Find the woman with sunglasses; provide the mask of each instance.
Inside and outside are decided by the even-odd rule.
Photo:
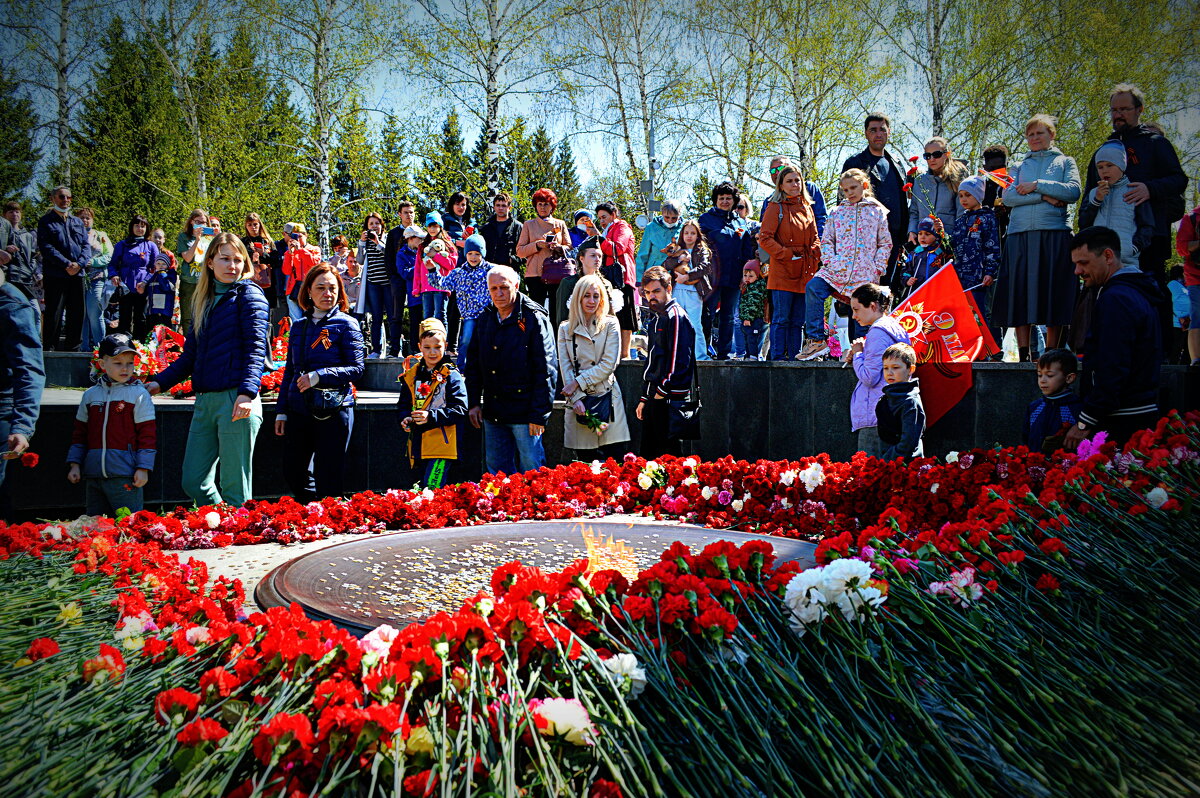
[[[941,137],[934,137],[925,144],[923,156],[929,169],[914,178],[910,196],[910,211],[908,225],[908,241],[915,245],[917,238],[917,227],[921,220],[933,216],[940,219],[945,230],[952,230],[955,220],[962,209],[957,196],[959,183],[968,176],[967,167],[963,162],[955,159],[947,140]]]

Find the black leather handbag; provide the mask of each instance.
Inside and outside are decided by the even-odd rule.
[[[582,400],[586,412],[602,422],[609,423],[613,421],[613,398],[612,391],[611,390],[599,395],[585,394]],[[571,337],[572,349],[572,362],[577,377],[581,371],[577,357],[577,349],[572,333]],[[576,421],[581,424],[586,424],[586,416],[576,415]]]
[[[698,379],[698,371],[693,361],[693,375],[692,384],[687,398],[668,401],[668,438],[679,440],[697,440],[701,439],[700,426],[700,421],[702,405]]]
[[[340,411],[344,405],[350,390],[349,384],[343,387],[333,388],[315,386],[301,393],[306,408],[314,420],[322,421],[330,419]],[[294,357],[299,373],[307,373],[308,369],[299,363],[301,357]],[[310,318],[305,320],[311,325],[314,321]],[[301,349],[306,360],[307,352]],[[295,329],[292,333],[294,338]]]

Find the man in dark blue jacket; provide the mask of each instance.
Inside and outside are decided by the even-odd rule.
[[[57,348],[61,317],[65,309],[66,316],[65,335],[65,350],[70,351],[80,348],[84,308],[84,279],[83,270],[90,262],[92,254],[87,231],[82,221],[70,214],[72,191],[66,186],[58,186],[52,194],[53,208],[38,221],[37,243],[42,260],[46,310],[43,346],[47,351]]]
[[[1153,426],[1157,421],[1162,339],[1158,304],[1164,301],[1153,279],[1136,267],[1123,267],[1120,258],[1120,238],[1113,230],[1103,227],[1088,227],[1073,237],[1070,247],[1076,274],[1082,278],[1086,287],[1098,289],[1092,324],[1089,328],[1084,349],[1080,391],[1083,401],[1078,423],[1065,435],[1064,448],[1074,451],[1080,441],[1104,429],[1110,439],[1122,444],[1136,431]]]
[[[0,270],[0,447],[4,448],[0,466],[0,520],[11,520],[10,504],[4,479],[9,460],[18,457],[27,450],[38,418],[45,379],[41,342],[39,338],[37,316],[33,305],[25,295],[7,282],[4,273]]]
[[[888,210],[888,225],[893,244],[888,261],[888,268],[884,278],[884,284],[892,286],[894,295],[900,295],[903,262],[900,257],[907,236],[909,209],[909,204],[903,188],[906,182],[906,164],[886,150],[890,134],[890,120],[886,114],[877,111],[867,114],[864,123],[864,132],[868,145],[866,149],[846,159],[842,168],[843,172],[856,168],[867,172],[874,195]]]
[[[1165,296],[1168,292],[1165,265],[1171,254],[1172,225],[1181,219],[1185,210],[1184,195],[1189,181],[1181,166],[1176,150],[1160,129],[1140,122],[1144,107],[1144,96],[1140,89],[1130,84],[1119,84],[1110,91],[1110,114],[1113,130],[1107,141],[1118,141],[1125,147],[1127,154],[1126,178],[1131,182],[1124,196],[1125,201],[1137,204],[1149,202],[1154,218],[1154,233],[1149,246],[1139,253],[1140,269],[1152,275]],[[1094,156],[1089,162],[1085,186],[1081,201],[1081,212],[1086,205],[1091,190],[1097,186],[1099,179]]]
[[[705,303],[718,329],[716,360],[728,360],[733,339],[733,327],[739,301],[743,266],[749,260],[753,259],[756,247],[754,236],[750,232],[749,223],[733,210],[739,192],[732,183],[725,181],[714,187],[711,195],[713,207],[699,217],[699,224],[707,242],[715,257],[714,290]]]
[[[495,266],[488,272],[488,289],[493,304],[478,319],[470,341],[465,369],[470,421],[476,428],[483,427],[487,471],[491,473],[515,474],[539,468],[545,459],[542,436],[552,411],[557,378],[555,339],[545,308],[519,292],[519,276],[510,266]]]

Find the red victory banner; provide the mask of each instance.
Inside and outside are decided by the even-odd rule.
[[[999,351],[970,294],[964,292],[952,263],[948,263],[917,289],[892,314],[908,334],[917,356],[917,375],[921,382],[921,396],[926,414],[927,426],[931,426],[963,398],[973,383],[971,362]]]

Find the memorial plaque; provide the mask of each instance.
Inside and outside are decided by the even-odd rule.
[[[546,571],[558,571],[580,558],[591,559],[594,569],[615,568],[630,578],[657,562],[673,541],[681,541],[697,553],[713,541],[726,540],[739,545],[755,538],[771,541],[779,561],[795,560],[812,566],[815,546],[805,541],[681,525],[582,519],[495,524],[375,535],[322,549],[292,560],[268,573],[255,589],[255,602],[262,608],[298,603],[313,619],[327,619],[360,636],[383,623],[401,627],[442,611],[453,612],[480,590],[490,591],[490,579],[494,569],[514,559]]]

